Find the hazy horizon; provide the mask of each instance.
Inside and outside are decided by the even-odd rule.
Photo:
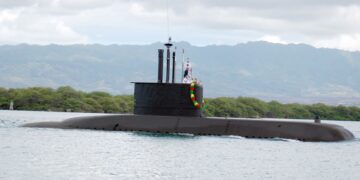
[[[234,47],[240,45],[245,45],[245,44],[261,42],[266,43],[277,45],[285,45],[283,46],[290,45],[298,45],[309,46],[318,49],[341,50],[339,51],[342,51],[356,53],[360,53],[360,50],[346,50],[337,48],[325,47],[317,47],[310,44],[302,43],[291,43],[285,44],[279,43],[260,40],[256,41],[238,42],[240,43],[230,44],[213,44],[197,45],[187,41],[179,40],[181,41],[171,41],[175,44],[181,44],[185,43],[191,46],[196,47],[204,47],[219,46],[223,46]],[[46,46],[90,46],[95,45],[106,46],[144,46],[160,44],[164,44],[166,42],[164,41],[153,41],[155,42],[147,43],[133,43],[135,44],[127,43],[112,43],[108,44],[104,43],[83,43],[63,44],[58,43],[38,44],[27,43],[7,44],[0,44],[0,46],[19,46],[23,45],[36,46],[41,46],[39,47]],[[181,47],[176,47],[179,48],[183,48]]]

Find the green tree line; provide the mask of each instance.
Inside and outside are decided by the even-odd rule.
[[[134,99],[132,95],[112,95],[108,93],[96,91],[88,93],[76,90],[68,86],[55,89],[39,87],[11,89],[0,88],[0,109],[9,109],[10,102],[14,101],[14,109],[19,110],[50,111],[94,112],[115,113],[133,113]],[[229,117],[248,117],[271,118],[311,119],[318,115],[322,119],[360,121],[360,108],[351,106],[331,106],[320,103],[309,105],[293,103],[294,104],[283,104],[276,101],[266,102],[255,98],[243,97],[232,98],[230,97],[220,97],[218,98],[209,98],[205,99],[206,103],[206,107],[203,111],[205,116]]]
[[[19,110],[49,111],[61,111],[84,112],[124,113],[128,113],[133,111],[133,96],[127,95],[120,95],[114,96],[105,92],[97,92],[99,91],[88,93],[79,91],[67,86],[65,87],[60,87],[56,89],[37,87],[28,88],[10,89],[0,88],[0,109],[9,109],[10,102],[14,101],[14,109]]]
[[[352,106],[333,106],[327,105],[320,103],[308,105],[295,103],[289,104],[283,104],[276,101],[266,102],[260,100],[255,98],[243,97],[232,98],[228,97],[219,97],[221,98],[206,99],[207,108],[205,110],[205,115],[209,116],[228,117],[251,117],[274,118],[304,119],[314,119],[317,115],[322,119],[335,120],[343,120],[360,121],[360,108]]]

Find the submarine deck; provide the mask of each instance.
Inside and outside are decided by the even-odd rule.
[[[130,114],[126,115],[106,115],[100,116],[78,117],[72,118],[59,122],[42,122],[25,124],[23,127],[54,128],[73,129],[92,129],[99,130],[122,131],[141,131],[161,133],[187,133],[197,135],[234,135],[252,138],[276,138],[297,139],[303,141],[336,141],[349,140],[354,138],[353,134],[349,131],[341,126],[331,124],[293,121],[268,120],[245,118],[205,117],[164,116],[146,115],[134,115]]]

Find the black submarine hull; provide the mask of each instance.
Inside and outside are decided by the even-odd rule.
[[[122,131],[140,131],[160,133],[185,133],[197,135],[233,135],[251,138],[277,138],[295,139],[303,141],[337,141],[350,140],[354,138],[353,134],[349,131],[341,126],[331,124],[306,122],[290,121],[278,121],[255,119],[222,118],[220,117],[214,118],[194,117],[172,116],[142,115],[107,115],[103,116],[77,117],[65,120],[61,122],[42,122],[26,124],[22,127],[52,128],[73,129],[90,129],[99,130]]]

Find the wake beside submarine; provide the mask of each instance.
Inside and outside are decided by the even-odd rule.
[[[201,116],[201,111],[203,96],[203,86],[191,80],[190,83],[175,83],[175,52],[173,52],[172,65],[172,81],[170,84],[170,56],[171,38],[165,45],[167,47],[166,68],[166,81],[163,83],[163,49],[158,49],[158,81],[154,83],[140,82],[135,82],[135,90],[134,95],[135,101],[134,110],[134,114],[120,114],[71,118],[60,122],[42,122],[26,124],[22,127],[54,128],[73,129],[88,129],[118,131],[140,131],[160,133],[185,133],[197,135],[234,135],[253,138],[277,138],[295,139],[303,141],[335,141],[350,140],[354,138],[353,134],[348,130],[341,126],[330,124],[310,122],[261,120],[262,119],[246,118],[204,117]]]

